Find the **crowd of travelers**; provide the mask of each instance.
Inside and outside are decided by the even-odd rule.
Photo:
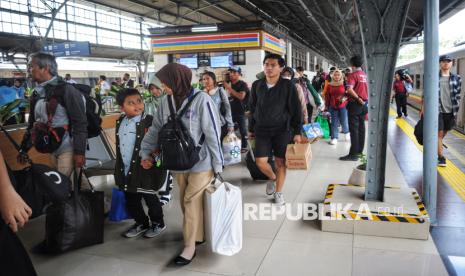
[[[351,142],[348,154],[339,158],[343,161],[357,161],[364,148],[368,95],[367,77],[362,68],[363,61],[360,56],[352,57],[348,68],[331,67],[329,73],[320,71],[310,80],[302,67],[287,67],[284,58],[277,54],[267,54],[263,61],[263,72],[257,74],[257,80],[250,85],[243,81],[241,67],[229,67],[227,77],[219,82],[215,73],[206,70],[201,76],[201,90],[192,86],[192,70],[181,64],[169,63],[155,74],[161,84],[150,83],[147,87],[153,99],[146,104],[128,73],[110,85],[105,76],[101,76],[97,86],[103,91],[110,90],[112,84],[122,88],[115,99],[122,113],[116,124],[116,162],[114,170],[115,183],[125,195],[127,209],[135,223],[122,234],[126,239],[143,235],[147,238],[156,237],[166,230],[162,205],[156,191],[159,186],[159,175],[173,175],[177,182],[182,213],[184,247],[173,263],[181,266],[189,264],[196,255],[196,247],[205,242],[203,195],[210,182],[224,170],[223,138],[237,130],[241,140],[241,153],[254,152],[256,166],[268,179],[264,192],[279,206],[285,203],[283,189],[286,177],[286,146],[291,143],[303,143],[302,126],[312,122],[315,115],[327,114],[330,124],[330,145],[336,145],[338,141]],[[27,151],[33,147],[49,151],[52,163],[58,171],[69,178],[86,164],[86,150],[90,124],[86,100],[69,74],[63,78],[59,77],[56,59],[50,54],[36,53],[31,56],[28,71],[36,85],[30,98],[29,119],[18,157],[18,162],[27,163]],[[15,192],[5,173],[6,169],[0,154],[1,182],[0,186],[1,228],[0,240],[9,242],[0,251],[11,250],[26,259],[16,258],[13,264],[34,271],[22,245],[13,233],[27,222],[32,210]],[[164,170],[160,162],[182,162],[183,148],[178,147],[176,152],[169,151],[176,146],[172,142],[176,124],[181,125],[186,144],[193,146],[186,164],[182,169]],[[411,78],[396,73],[394,87],[398,116],[407,116],[405,82],[411,83]],[[446,96],[441,96],[440,124],[443,137],[451,127],[449,116],[456,110],[456,103]],[[1,104],[24,97],[24,89],[20,81],[15,81],[12,87],[0,83]],[[451,90],[445,83],[460,83],[460,78],[448,71],[449,57],[441,57],[441,90]],[[52,131],[51,139],[57,142],[43,145],[37,136]],[[270,157],[275,161],[276,169],[270,165]],[[439,148],[439,163],[442,159],[442,148]],[[142,200],[148,208],[148,213],[144,209]],[[458,94],[454,84],[452,93]],[[256,148],[250,147],[252,139]]]

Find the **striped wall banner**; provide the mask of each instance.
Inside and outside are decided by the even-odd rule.
[[[280,39],[277,38],[267,33],[263,33],[263,35],[264,47],[272,50],[282,54],[285,54],[286,50],[286,44],[284,40]]]
[[[232,48],[241,48],[260,47],[260,39],[259,32],[255,32],[253,33],[223,34],[207,34],[188,36],[165,38],[162,37],[158,38],[152,38],[152,51],[157,53],[162,52],[172,52],[190,50],[204,50]]]

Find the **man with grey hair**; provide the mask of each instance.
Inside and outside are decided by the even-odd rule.
[[[28,126],[21,145],[21,151],[18,159],[20,163],[26,163],[25,154],[33,145],[39,152],[46,153],[50,153],[52,163],[56,166],[57,170],[70,177],[75,167],[81,168],[85,163],[85,155],[87,139],[87,118],[85,112],[85,103],[80,92],[71,85],[65,82],[58,74],[57,64],[54,56],[44,53],[36,53],[31,56],[28,66],[28,72],[33,81],[37,83],[30,100],[30,112]]]

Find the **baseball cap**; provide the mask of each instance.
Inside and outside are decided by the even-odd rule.
[[[242,72],[241,68],[237,66],[231,66],[233,67],[229,67],[228,71],[233,71],[237,72],[241,74]]]
[[[440,62],[443,61],[452,61],[452,58],[448,55],[444,55],[440,56],[439,62],[440,60]]]

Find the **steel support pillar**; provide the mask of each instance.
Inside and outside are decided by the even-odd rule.
[[[439,65],[439,39],[438,35],[439,17],[439,0],[424,0],[424,93],[424,126],[423,130],[424,144],[423,167],[423,198],[427,208],[431,223],[435,225],[436,221],[437,186],[438,122],[438,107]]]
[[[411,0],[356,0],[357,15],[359,23],[363,48],[360,54],[365,57],[365,68],[368,76],[369,98],[368,104],[369,118],[367,133],[367,157],[368,161],[366,183],[365,200],[375,200],[382,201],[384,196],[388,123],[390,95],[395,66],[402,34]]]

